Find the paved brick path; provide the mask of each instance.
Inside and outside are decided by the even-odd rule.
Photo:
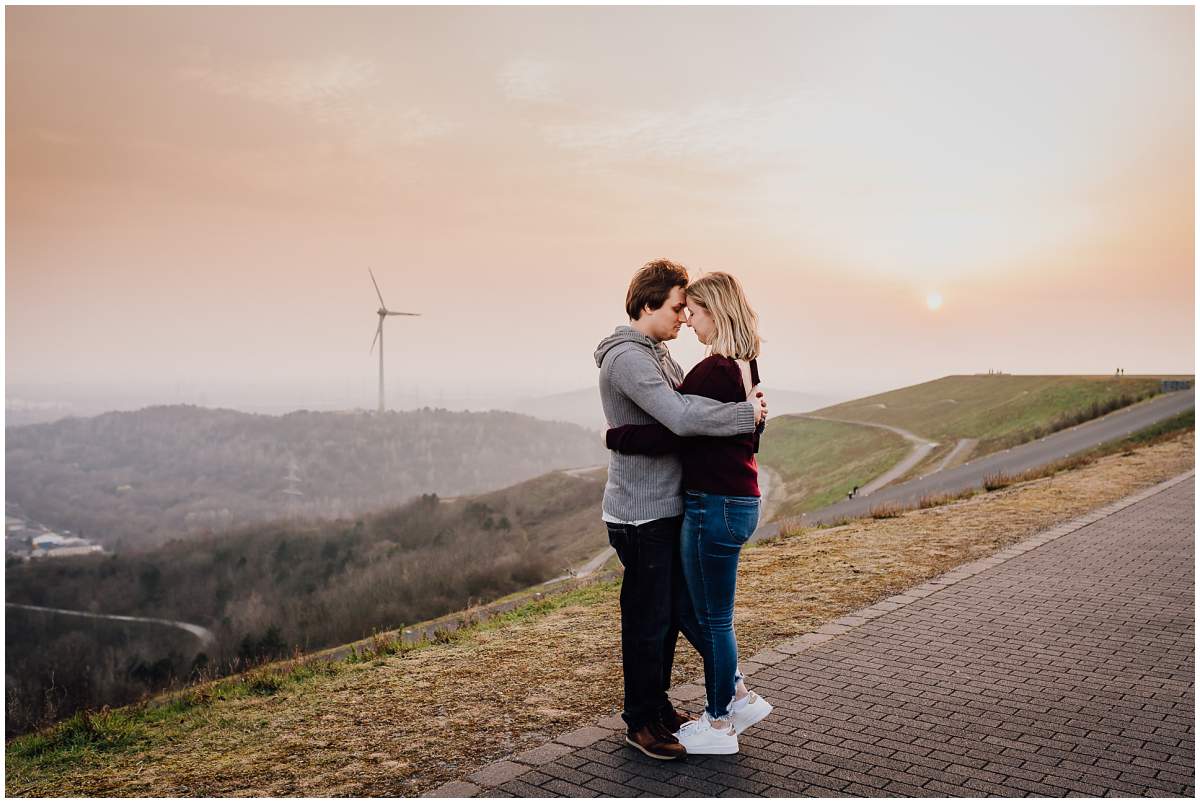
[[[611,717],[433,791],[430,795],[567,796],[1193,796],[1194,788],[1194,477],[1189,473],[942,576],[742,662],[753,686],[777,706],[772,715],[740,737],[740,755],[658,763],[624,746],[619,718]],[[674,691],[697,711],[702,688],[690,683]]]

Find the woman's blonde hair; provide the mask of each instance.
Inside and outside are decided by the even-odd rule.
[[[761,339],[758,333],[758,317],[748,303],[740,283],[732,275],[722,272],[714,272],[705,274],[687,286],[686,291],[689,303],[694,301],[711,313],[715,326],[715,332],[708,346],[708,352],[734,359],[750,360],[758,357],[761,349]]]

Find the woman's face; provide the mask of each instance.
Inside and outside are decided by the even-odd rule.
[[[698,340],[703,344],[708,345],[715,331],[715,326],[711,313],[694,298],[690,298],[687,303],[688,308],[690,313],[688,323],[694,330]]]

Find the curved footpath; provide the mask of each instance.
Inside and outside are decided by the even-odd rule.
[[[809,414],[800,414],[795,417],[815,420],[851,424],[888,430],[904,438],[913,444],[908,454],[898,463],[860,488],[857,495],[864,497],[871,494],[902,476],[923,460],[938,446],[938,442],[927,440],[907,430],[895,426],[874,422],[834,418]]]
[[[1069,796],[1194,796],[1194,471],[1190,471],[857,611],[742,662],[751,684],[776,706],[771,716],[742,735],[740,755],[656,762],[625,746],[621,718],[613,716],[432,790],[427,796],[719,796]],[[697,710],[704,688],[695,682],[671,690],[678,703]]]

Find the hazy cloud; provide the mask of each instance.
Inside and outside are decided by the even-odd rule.
[[[233,95],[283,106],[320,107],[359,93],[375,81],[375,71],[373,65],[363,60],[341,55],[337,55],[316,60],[288,60],[272,62],[252,68],[245,72],[235,72],[215,67],[209,64],[196,64],[180,70],[180,77],[219,94]]]
[[[503,68],[498,77],[499,84],[506,97],[515,100],[529,102],[552,102],[560,99],[552,65],[547,62],[532,58],[523,57],[511,61]]]
[[[196,62],[180,71],[180,77],[212,92],[244,98],[302,112],[318,122],[342,129],[347,147],[356,150],[368,150],[381,147],[415,144],[442,136],[455,127],[452,123],[423,109],[377,101],[381,84],[375,65],[368,61],[343,55],[336,55],[314,60],[291,60],[270,62],[242,71],[220,69],[206,63],[210,58],[207,51],[197,50],[190,54]]]
[[[803,97],[787,97],[781,99],[732,103],[715,101],[688,108],[655,110],[643,109],[622,113],[605,113],[583,123],[546,125],[541,129],[547,141],[565,149],[587,153],[597,158],[628,160],[643,158],[672,160],[698,158],[742,165],[767,155],[784,152],[796,145],[801,133]]]

